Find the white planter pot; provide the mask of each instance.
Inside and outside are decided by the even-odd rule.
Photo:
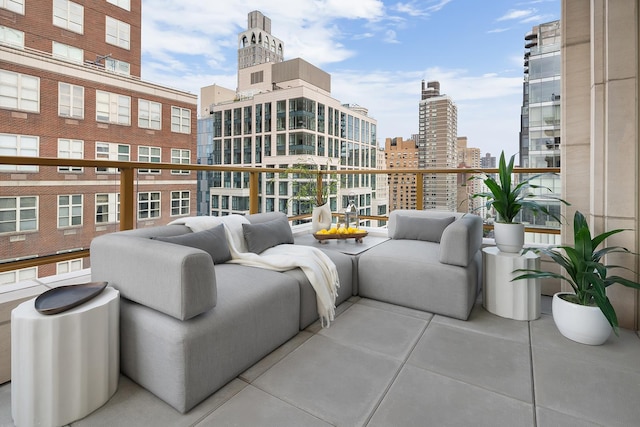
[[[594,345],[601,345],[607,340],[611,333],[612,329],[609,323],[599,307],[595,306],[585,306],[568,302],[559,296],[566,293],[560,292],[555,294],[552,301],[552,312],[554,321],[561,334],[567,338],[583,344]]]
[[[518,224],[520,223],[511,224],[495,222],[494,225],[494,236],[496,245],[500,251],[508,253],[517,253],[522,250],[524,243],[524,224]]]
[[[312,232],[314,233],[322,229],[327,229],[331,227],[332,220],[330,207],[328,202],[320,206],[313,207],[312,212]]]

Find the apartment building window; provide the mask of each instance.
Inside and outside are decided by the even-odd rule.
[[[37,267],[28,268],[0,273],[0,286],[13,284],[16,283],[37,278]]]
[[[162,107],[160,103],[140,99],[138,102],[138,127],[148,129],[161,130],[161,109]]]
[[[39,137],[35,136],[8,134],[0,134],[0,155],[9,156],[15,156],[38,157],[39,153]],[[0,172],[38,172],[38,166],[22,165],[0,165]]]
[[[0,26],[0,44],[6,44],[15,47],[24,48],[24,32],[11,28],[3,26]]]
[[[100,91],[96,91],[96,120],[100,122],[113,123],[123,125],[130,125],[131,111],[131,97],[113,93]]]
[[[0,70],[0,108],[14,109],[35,112],[39,112],[39,88],[40,78],[28,75],[16,73],[4,70]]]
[[[77,63],[83,63],[84,59],[84,53],[83,49],[82,49],[54,41],[52,43],[52,53],[54,57],[64,60]]]
[[[84,119],[84,87],[61,82],[59,84],[58,102],[59,116],[80,119]]]
[[[119,7],[128,11],[130,11],[130,0],[107,0],[107,2],[115,5]]]
[[[115,45],[128,50],[130,49],[130,25],[126,23],[113,18],[109,16],[106,16],[106,42],[110,44]]]
[[[191,110],[184,108],[172,106],[171,109],[171,128],[172,132],[191,134]]]
[[[83,266],[83,261],[80,257],[80,259],[75,259],[66,261],[58,262],[56,265],[56,274],[60,275],[61,274],[82,270]]]
[[[190,150],[186,149],[171,149],[171,163],[178,164],[190,164]],[[171,174],[182,174],[187,175],[191,172],[188,170],[171,170]]]
[[[0,233],[35,231],[38,229],[37,219],[38,207],[38,196],[22,196],[20,197],[0,197]]]
[[[68,0],[54,0],[53,5],[53,25],[64,28],[83,35],[83,23],[84,7]]]
[[[80,193],[75,195],[58,195],[58,228],[77,226],[82,226],[83,197]]]
[[[190,191],[171,191],[171,216],[185,215],[189,215],[190,211]]]
[[[157,163],[161,163],[161,147],[138,146],[138,162]],[[141,174],[157,174],[161,173],[159,169],[140,169],[137,171]]]
[[[105,70],[115,73],[125,75],[130,75],[130,63],[123,61],[110,58],[105,58]]]
[[[24,15],[24,10],[25,0],[0,0],[0,8],[2,8],[15,12],[19,14]]]
[[[68,139],[64,139],[60,138],[58,141],[58,158],[83,159],[84,157],[84,141],[80,140]],[[82,172],[84,168],[76,166],[58,166],[58,172]]]
[[[138,219],[142,220],[146,219],[159,218],[160,216],[160,192],[139,192],[138,195]]]
[[[95,158],[105,160],[130,161],[130,146],[125,144],[120,144],[104,142],[96,142],[96,153]],[[106,172],[113,173],[117,172],[117,168],[109,168],[99,167],[95,169],[98,172]]]
[[[96,215],[95,220],[96,224],[114,223],[119,222],[120,206],[120,195],[117,193],[103,193],[101,194],[96,194],[95,199]]]

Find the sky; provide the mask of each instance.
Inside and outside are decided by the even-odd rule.
[[[517,152],[522,100],[524,37],[535,25],[560,19],[560,0],[295,0],[228,0],[224,1],[182,0],[142,0],[142,79],[199,95],[201,87],[215,84],[234,90],[237,84],[237,62],[238,34],[247,29],[247,14],[256,9],[271,19],[271,34],[284,42],[284,60],[301,58],[331,74],[331,96],[342,103],[357,104],[366,108],[378,124],[378,143],[383,146],[385,138],[400,137],[407,139],[418,132],[418,109],[422,81],[439,80],[441,93],[451,97],[458,107],[458,135],[467,137],[469,146],[498,157],[503,149],[508,157]]]

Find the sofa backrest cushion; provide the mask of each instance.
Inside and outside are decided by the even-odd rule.
[[[187,233],[176,236],[162,236],[154,237],[154,239],[175,244],[201,249],[209,254],[215,264],[221,264],[231,259],[231,255],[229,249],[223,224],[220,224],[210,229],[192,233]]]
[[[258,254],[271,247],[281,244],[293,244],[294,240],[291,228],[285,215],[275,219],[263,222],[247,224],[242,224],[244,237],[249,251]]]
[[[392,239],[402,239],[419,240],[440,243],[441,237],[446,227],[452,223],[455,219],[453,216],[441,218],[423,217],[419,217],[404,215],[398,215],[396,218],[395,232]]]

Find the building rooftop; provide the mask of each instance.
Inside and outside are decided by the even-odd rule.
[[[552,321],[549,297],[543,297],[543,315],[535,321],[520,321],[501,318],[486,311],[479,300],[467,322],[366,299],[355,297],[339,306],[337,319],[325,330],[315,323],[249,369],[186,414],[180,413],[121,374],[117,392],[106,404],[72,426],[134,425],[139,426],[169,425],[174,426],[376,426],[439,425],[509,426],[583,426],[592,425],[623,426],[638,425],[640,409],[629,396],[637,395],[640,382],[640,338],[637,332],[622,329],[619,337],[612,335],[604,346],[585,346],[562,337]],[[11,383],[0,385],[0,426],[12,426],[11,405]]]

